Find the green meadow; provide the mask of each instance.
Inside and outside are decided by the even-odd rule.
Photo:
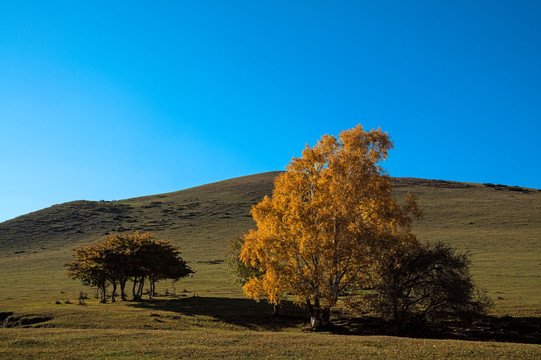
[[[138,358],[145,359],[188,358],[275,359],[381,358],[386,359],[437,358],[541,358],[541,191],[493,184],[470,184],[433,180],[393,178],[396,196],[400,198],[408,191],[417,195],[424,217],[414,223],[414,231],[422,242],[442,241],[471,254],[473,278],[485,290],[495,303],[489,319],[466,330],[429,333],[409,338],[391,337],[360,319],[349,319],[344,308],[333,312],[335,326],[327,332],[317,333],[308,331],[306,312],[287,302],[284,306],[282,316],[274,317],[270,305],[245,299],[240,288],[230,282],[225,264],[227,240],[243,234],[254,225],[249,213],[250,207],[272,192],[273,180],[278,173],[274,172],[233,179],[177,192],[117,201],[77,201],[53,206],[0,224],[0,327],[0,359],[104,359]],[[109,233],[136,231],[153,231],[160,238],[168,238],[181,248],[183,257],[196,274],[175,283],[163,282],[158,285],[159,298],[151,300],[99,304],[94,290],[68,278],[62,265],[71,259],[75,248],[101,239]],[[88,299],[78,300],[81,292],[86,293]]]

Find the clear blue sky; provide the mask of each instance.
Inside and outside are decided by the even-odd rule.
[[[488,182],[541,188],[541,153],[539,143],[541,124],[541,1],[247,1],[196,1],[3,1],[0,5],[0,221],[55,204],[79,199],[110,200],[174,191],[238,176],[283,169],[293,156],[298,156],[306,143],[313,145],[322,134],[336,134],[361,122],[368,129],[380,127],[392,136],[395,146],[386,165],[390,175],[474,182]]]

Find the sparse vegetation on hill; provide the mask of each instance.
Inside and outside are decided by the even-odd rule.
[[[54,206],[0,223],[0,255],[10,255],[10,252],[40,252],[44,250],[90,242],[112,233],[142,231],[155,233],[161,237],[168,237],[178,241],[193,234],[197,237],[206,236],[211,232],[215,234],[214,230],[224,235],[240,233],[252,223],[249,211],[252,205],[260,201],[265,194],[271,194],[274,177],[280,172],[271,172],[262,174],[229,180],[171,193],[117,201],[75,201]],[[237,225],[242,229],[234,229],[230,223]],[[220,250],[225,248],[225,243]]]

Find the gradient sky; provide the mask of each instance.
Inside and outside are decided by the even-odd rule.
[[[0,5],[0,221],[62,202],[77,200],[112,200],[174,191],[238,176],[283,169],[293,156],[299,156],[305,144],[313,145],[322,134],[336,134],[359,123],[368,129],[380,127],[391,135],[395,145],[385,166],[391,175],[472,182],[487,182],[541,188],[541,152],[538,147],[541,128],[541,1],[256,1],[196,1],[3,1]]]

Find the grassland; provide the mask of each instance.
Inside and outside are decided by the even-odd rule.
[[[0,355],[3,359],[123,359],[127,358],[136,359],[332,359],[361,359],[366,358],[383,359],[539,359],[539,346],[484,342],[459,342],[425,339],[408,339],[392,337],[363,337],[339,336],[328,334],[249,332],[207,330],[203,331],[136,330],[130,329],[97,331],[82,329],[71,330],[61,329],[7,329],[2,332]]]
[[[0,358],[182,358],[359,358],[442,358],[540,358],[541,345],[476,341],[394,338],[371,332],[366,336],[337,335],[352,327],[344,325],[334,333],[315,334],[305,332],[304,312],[290,306],[286,317],[274,318],[268,306],[244,299],[239,289],[228,282],[224,261],[227,239],[245,233],[253,224],[249,212],[250,207],[272,191],[272,182],[277,173],[266,173],[207,185],[178,192],[111,202],[78,201],[59,205],[17,218],[0,224],[0,312],[20,323],[19,327],[0,330]],[[531,325],[541,318],[541,191],[512,187],[400,178],[394,180],[396,197],[400,197],[407,191],[417,194],[425,216],[414,224],[420,241],[443,241],[458,249],[471,252],[473,278],[495,301],[494,320],[508,315],[531,320],[519,331],[535,335],[539,328]],[[174,284],[162,282],[157,291],[174,295],[138,304],[130,302],[102,305],[92,298],[92,291],[67,278],[62,265],[71,258],[74,248],[99,239],[106,233],[135,230],[156,232],[160,237],[168,237],[181,247],[184,257],[196,272],[195,276]],[[76,303],[80,291],[88,292],[89,297],[82,306]],[[490,329],[497,332],[500,322]],[[508,339],[521,339],[520,334]]]

